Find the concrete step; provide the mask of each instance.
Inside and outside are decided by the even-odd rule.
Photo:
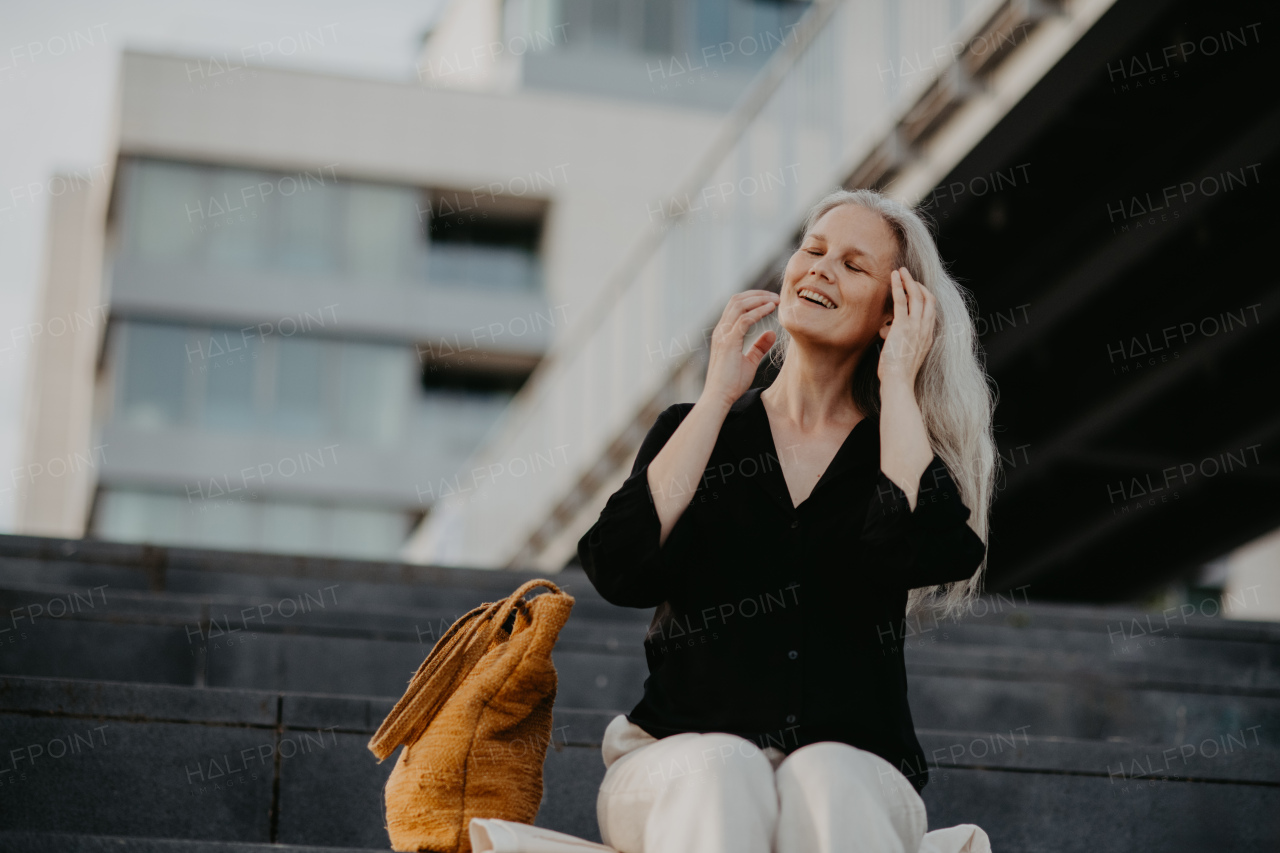
[[[251,635],[300,635],[340,639],[411,642],[427,648],[463,613],[485,600],[477,591],[452,590],[456,608],[400,603],[375,607],[357,597],[349,597],[343,584],[293,589],[285,598],[268,598],[213,594],[157,593],[133,590],[0,581],[0,610],[11,616],[0,628],[0,639],[86,621],[149,626],[180,635],[188,653],[201,644],[222,649]],[[1280,688],[1280,638],[1271,638],[1263,625],[1197,626],[1195,631],[1115,642],[1115,638],[1091,629],[1073,630],[1068,623],[1027,628],[1021,613],[1015,622],[986,616],[885,637],[886,644],[904,644],[909,667],[921,672],[960,670],[979,676],[1007,677],[1032,669],[1064,673],[1091,672],[1154,686],[1174,686],[1191,682],[1266,692]],[[576,608],[557,645],[565,650],[641,656],[647,624],[632,617],[635,612],[611,607],[612,612]]]
[[[0,601],[11,616],[0,635],[0,672],[22,675],[386,696],[399,695],[448,619],[431,611],[352,614],[328,612],[306,624],[297,617],[239,620],[240,610],[208,610],[200,601],[108,599],[108,606],[83,607],[64,616],[25,618],[37,606],[48,612],[58,596],[49,589],[0,591]],[[956,680],[1040,683],[1108,696],[1129,688],[1177,693],[1214,693],[1272,701],[1280,699],[1279,671],[1263,666],[1210,665],[1198,660],[1102,660],[1088,653],[944,643],[906,650],[907,666],[913,684],[925,677]],[[562,675],[562,700],[576,707],[629,708],[638,700],[648,668],[636,650],[644,629],[573,616],[566,626],[553,656]],[[1020,706],[1035,705],[1034,696]]]
[[[648,622],[648,612],[615,606],[601,599],[581,572],[549,576],[526,573],[449,570],[443,583],[424,572],[405,572],[413,577],[398,581],[386,579],[400,575],[384,572],[381,578],[372,563],[367,577],[350,573],[281,575],[277,576],[233,571],[234,562],[224,571],[215,567],[169,568],[159,577],[139,566],[0,557],[0,583],[6,586],[53,585],[64,587],[87,598],[94,589],[100,600],[124,593],[166,592],[196,596],[230,596],[264,603],[290,599],[314,606],[321,595],[347,609],[432,608],[461,614],[480,603],[502,599],[525,581],[538,577],[547,578],[575,597],[575,612],[600,618]]]
[[[380,790],[393,761],[377,764],[364,746],[434,642],[464,611],[506,595],[531,574],[0,536],[0,674],[0,744],[0,849],[211,851],[269,849],[386,849]],[[1016,593],[984,598],[958,623],[916,619],[884,627],[884,642],[905,647],[913,717],[932,770],[925,798],[933,827],[971,821],[986,828],[997,850],[1277,849],[1280,808],[1280,626],[1216,619],[1201,607],[1148,614],[1129,608],[1035,605]],[[547,576],[579,600],[554,652],[560,680],[540,824],[596,840],[595,795],[604,772],[598,744],[609,719],[637,702],[647,673],[641,643],[653,611],[617,608],[601,600],[580,570]]]
[[[485,588],[504,594],[524,580],[542,576],[532,572],[488,571],[401,563],[175,547],[39,537],[0,535],[0,565],[44,565],[66,572],[78,567],[89,570],[119,570],[119,577],[141,579],[140,583],[118,585],[161,590],[168,588],[166,580],[172,572],[223,574],[266,580],[284,580],[300,578],[322,578],[337,582],[367,582],[377,584],[398,584],[439,589],[456,588]]]
[[[55,843],[54,832],[101,836],[386,849],[380,792],[393,761],[377,764],[364,745],[390,705],[390,700],[5,677],[0,679],[0,742],[6,805],[0,825],[10,838]],[[996,849],[1072,851],[1270,849],[1280,840],[1280,755],[1246,731],[1196,743],[1158,745],[1039,737],[1028,731],[953,732],[921,728],[919,734],[931,767],[925,798],[932,828],[970,821],[986,828]],[[595,796],[604,773],[598,741],[613,712],[558,708],[545,767],[545,795],[537,824],[596,840]],[[70,849],[219,850],[176,846],[94,847],[96,840],[76,841]]]
[[[1083,738],[1121,738],[1145,742],[1169,742],[1215,736],[1227,726],[1239,728],[1261,725],[1262,741],[1280,745],[1280,698],[1240,694],[1140,688],[1093,679],[1056,679],[1041,672],[1026,679],[975,678],[967,675],[909,674],[909,696],[916,725],[944,729],[1027,728],[1035,734]],[[342,658],[321,641],[306,642],[306,638],[264,636],[239,648],[214,651],[208,657],[203,686],[399,697],[421,659],[422,650],[404,643],[397,661],[385,642],[371,643],[365,652],[345,641]],[[5,671],[14,674],[197,686],[189,660],[178,670],[150,653],[161,646],[144,635],[131,635],[136,642],[128,645],[108,634],[92,637],[81,634],[74,643],[36,645],[24,659],[25,667],[14,666],[8,652],[0,654]],[[634,658],[556,651],[553,656],[559,673],[558,704],[563,707],[627,711],[639,700],[647,670]]]
[[[51,832],[0,831],[0,853],[9,851],[25,853],[354,853],[370,850],[385,850],[386,846],[360,848],[281,844],[264,844],[245,842],[228,842],[112,836]]]
[[[430,610],[381,612],[323,610],[242,621],[241,599],[145,593],[118,594],[66,614],[22,619],[6,643],[0,633],[0,672],[19,675],[319,693],[398,697],[447,621]],[[1254,671],[1181,663],[1161,668],[1144,662],[1098,661],[1090,655],[944,643],[921,649],[907,648],[911,704],[916,725],[944,729],[1023,728],[1041,735],[1169,742],[1213,736],[1225,722],[1262,726],[1264,741],[1280,737],[1280,691],[1262,684]],[[643,659],[630,650],[637,626],[583,619],[572,616],[553,655],[560,674],[559,705],[578,708],[629,709],[639,700],[647,670]],[[49,611],[65,592],[57,587],[0,590],[0,611],[15,615]]]
[[[165,593],[0,581],[0,614],[8,614],[8,619],[0,619],[0,637],[44,626],[82,621],[183,628],[191,643],[241,633],[300,634],[340,638],[410,641],[429,647],[467,612],[488,601],[479,595],[466,598],[455,592],[460,607],[449,609],[431,605],[413,606],[400,603],[376,607],[344,600],[342,585],[318,587],[283,598],[268,599],[231,595]],[[570,621],[561,632],[558,644],[592,650],[639,654],[648,624],[638,620],[591,614],[575,607]]]
[[[310,594],[333,584],[341,585],[340,607],[400,608],[427,607],[462,613],[476,603],[504,596],[526,579],[545,576],[577,597],[576,613],[597,618],[635,620],[648,624],[652,610],[615,607],[602,600],[579,568],[551,574],[464,569],[381,562],[303,557],[0,535],[0,584],[60,584],[83,589],[105,584],[118,592],[127,590],[237,596],[266,601]],[[1154,642],[1172,653],[1177,641],[1188,639],[1280,643],[1280,624],[1217,619],[1217,604],[1185,605],[1154,613],[1121,606],[1090,606],[1031,603],[1022,588],[976,601],[960,623],[916,617],[885,628],[886,642],[902,641],[909,646],[937,642],[942,633],[948,642],[985,644],[1007,642],[1003,631],[993,638],[984,633],[1008,627],[1021,629],[1019,644],[1030,647],[1060,648],[1064,631],[1071,635],[1094,633],[1106,637],[1106,654],[1138,654]]]
[[[397,639],[434,639],[467,610],[498,597],[493,590],[452,588],[418,603],[398,584],[375,602],[339,583],[294,582],[282,597],[266,597],[226,592],[180,593],[117,588],[106,585],[73,586],[8,577],[0,567],[0,607],[14,614],[13,625],[31,624],[32,619],[66,618],[190,625],[204,621],[210,627],[359,636],[371,634]],[[1019,650],[1082,653],[1103,660],[1126,662],[1175,660],[1245,669],[1280,670],[1280,634],[1268,623],[1244,623],[1217,619],[1186,626],[1160,619],[1116,620],[1101,625],[1087,618],[1075,623],[1058,614],[1059,608],[1028,605],[1015,614],[994,612],[956,622],[908,622],[898,626],[885,626],[882,638],[887,649],[900,644],[910,652],[946,651],[952,648],[1006,646]],[[651,612],[610,606],[575,607],[575,625],[610,626],[608,633],[562,637],[565,642],[589,643],[640,655]],[[588,596],[583,605],[601,604]]]

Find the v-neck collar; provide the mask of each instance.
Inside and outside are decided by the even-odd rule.
[[[781,467],[780,457],[773,435],[767,412],[761,398],[764,387],[756,387],[747,391],[731,408],[741,415],[743,429],[740,434],[739,449],[749,452],[749,446],[758,448],[762,445],[777,463],[762,466],[763,476],[752,478],[783,506],[794,512],[810,501],[825,484],[853,469],[863,466],[875,466],[878,470],[879,458],[879,441],[878,418],[869,414],[854,426],[809,494],[798,506],[794,504]]]

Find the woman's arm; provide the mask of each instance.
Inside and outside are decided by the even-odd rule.
[[[880,426],[881,448],[881,471],[906,493],[911,509],[915,508],[918,500],[917,485],[934,455],[913,389],[896,382],[881,386],[881,413]]]
[[[704,392],[663,448],[648,466],[647,476],[650,493],[661,524],[659,539],[660,545],[665,543],[673,528],[691,501],[707,463],[730,405],[718,398],[708,399]]]
[[[692,544],[693,527],[679,524],[699,484],[729,407],[747,388],[762,357],[776,339],[774,331],[765,332],[744,357],[741,349],[747,327],[776,307],[777,295],[767,291],[749,291],[733,296],[713,334],[707,380],[697,404],[679,403],[663,411],[642,442],[630,475],[607,502],[594,526],[579,540],[578,553],[585,572],[604,599],[619,606],[650,607],[666,600],[681,571],[681,557]]]
[[[647,468],[648,484],[661,525],[659,544],[664,543],[691,500],[705,469],[729,408],[748,389],[760,362],[777,337],[773,331],[766,331],[744,356],[742,349],[745,334],[750,325],[777,308],[779,296],[771,291],[749,290],[733,295],[712,335],[706,381],[700,398]]]
[[[934,456],[914,390],[916,376],[932,344],[936,309],[932,295],[921,285],[915,282],[905,268],[891,272],[891,289],[894,306],[894,318],[880,356],[878,374],[881,381],[881,413],[880,417],[881,471],[906,494],[911,510],[917,506],[919,482]]]
[[[695,543],[694,530],[686,513],[729,408],[706,396],[695,403],[677,403],[661,413],[640,444],[631,472],[600,510],[600,516],[577,544],[577,555],[592,585],[608,603],[622,607],[652,607],[667,600]]]
[[[860,539],[863,555],[878,571],[870,580],[902,588],[911,589],[968,580],[977,571],[986,554],[986,545],[967,522],[972,514],[962,500],[957,486],[941,458],[934,454],[912,491],[916,494],[915,507],[910,507],[907,493],[881,471],[869,504]]]
[[[932,449],[914,390],[915,378],[931,346],[936,312],[932,295],[903,268],[890,274],[895,316],[881,353],[879,372],[881,383],[881,471],[863,528],[862,543],[869,556],[890,572],[889,581],[912,589],[965,580],[972,576],[984,558],[987,546],[967,523],[971,514],[944,462]]]
[[[651,607],[667,599],[681,563],[679,558],[690,542],[672,541],[677,553],[673,555],[672,547],[662,548],[659,543],[660,523],[647,482],[648,466],[692,409],[692,404],[682,403],[671,406],[660,414],[641,443],[629,476],[609,498],[595,523],[578,543],[579,558],[590,581],[604,599],[618,606]],[[676,526],[674,540],[681,540],[681,526]]]

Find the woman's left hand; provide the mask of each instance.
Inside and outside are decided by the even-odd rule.
[[[894,382],[904,382],[908,388],[914,388],[915,378],[933,342],[936,311],[934,297],[922,284],[915,282],[904,266],[891,272],[891,289],[894,308],[894,317],[883,346],[878,365],[878,376],[882,384]]]

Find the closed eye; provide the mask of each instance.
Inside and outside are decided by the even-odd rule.
[[[845,266],[853,271],[860,272],[864,271],[846,262]],[[811,250],[806,250],[809,254],[821,256],[822,252],[816,250],[810,249]]]

